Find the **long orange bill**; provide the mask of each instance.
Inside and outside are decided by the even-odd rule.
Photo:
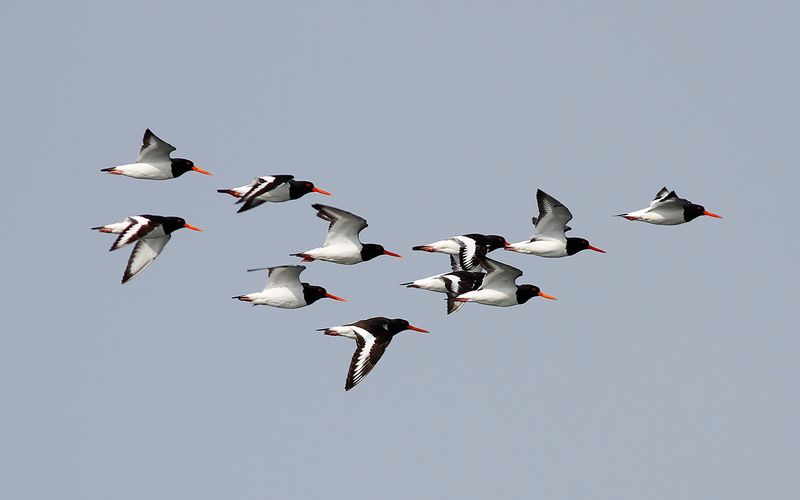
[[[341,297],[336,296],[326,292],[325,297],[335,300],[339,301],[346,302],[347,300]]]
[[[205,170],[199,168],[195,166],[194,166],[190,169],[199,173],[211,176],[212,174],[209,172]]]
[[[704,211],[703,214],[704,215],[716,218],[723,218],[722,216],[717,214],[706,211]]]
[[[383,254],[399,258],[402,258],[402,256],[396,253],[388,251],[389,250],[384,250]]]
[[[538,296],[548,299],[553,300],[557,300],[557,298],[547,294],[540,292],[539,291]]]
[[[429,332],[430,331],[410,325],[409,324],[408,329],[411,330],[423,333],[431,333]]]
[[[195,226],[185,223],[183,227],[186,228],[196,231],[198,231],[202,232],[204,230]]]
[[[314,192],[319,193],[325,195],[332,196],[332,193],[316,187],[315,187],[311,190]]]
[[[594,251],[602,253],[606,253],[607,252],[603,250],[593,246],[589,245],[587,248]]]

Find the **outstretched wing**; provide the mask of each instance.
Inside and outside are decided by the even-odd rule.
[[[532,240],[539,238],[544,239],[553,239],[562,241],[566,241],[565,232],[567,229],[567,224],[573,217],[569,209],[557,200],[538,188],[536,197],[539,210],[539,214],[534,223],[535,229]]]
[[[307,267],[300,265],[286,265],[284,266],[278,266],[267,268],[268,272],[268,280],[265,289],[282,287],[289,288],[302,288],[299,276]]]
[[[460,270],[472,270],[479,266],[482,258],[486,256],[487,250],[485,245],[479,244],[474,238],[463,236],[456,236],[451,239],[455,240],[459,245],[458,263]]]
[[[317,216],[325,220],[330,222],[328,232],[323,246],[327,246],[345,244],[360,246],[359,233],[368,226],[367,221],[361,217],[346,211],[337,208],[319,204],[313,204],[312,207],[318,211]]]
[[[523,273],[520,269],[514,267],[494,260],[487,257],[483,259],[482,264],[487,271],[486,275],[483,279],[483,283],[480,289],[491,289],[500,291],[511,294],[516,293],[517,288],[516,281]]]
[[[157,137],[150,129],[146,129],[143,139],[143,143],[140,149],[140,154],[137,163],[170,163],[170,153],[177,148]]]
[[[348,391],[354,387],[372,370],[384,353],[391,340],[391,336],[385,339],[378,339],[366,330],[359,327],[351,327],[355,334],[357,347],[352,358],[348,371],[345,387]]]
[[[144,238],[138,240],[131,254],[122,279],[123,284],[139,274],[149,266],[161,252],[171,237],[168,233],[155,238]]]
[[[120,234],[111,247],[110,252],[140,239],[148,234],[160,224],[159,221],[141,216],[132,216],[127,218],[128,225]]]

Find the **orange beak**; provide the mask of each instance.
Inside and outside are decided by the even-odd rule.
[[[538,296],[551,300],[557,300],[557,298],[549,295],[539,291]]]
[[[704,211],[703,214],[704,215],[716,218],[723,218],[723,217],[717,214],[706,211]]]
[[[326,292],[325,297],[335,300],[339,301],[346,302],[347,300],[341,297],[336,296]]]
[[[388,251],[389,250],[384,250],[383,254],[399,258],[402,258],[402,256],[396,253]]]
[[[602,253],[606,253],[607,252],[603,250],[593,246],[589,245],[587,248],[594,251]]]
[[[199,173],[211,176],[212,174],[209,172],[205,170],[199,168],[195,166],[194,166],[190,169]]]
[[[411,330],[423,333],[431,333],[429,332],[430,331],[410,325],[409,324],[408,329]]]
[[[315,187],[311,190],[314,192],[325,195],[331,196],[333,195],[329,192],[316,187]]]
[[[183,227],[186,228],[196,231],[198,231],[202,232],[203,230],[195,226],[185,223]]]

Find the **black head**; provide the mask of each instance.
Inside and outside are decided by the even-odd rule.
[[[328,298],[340,301],[346,301],[345,299],[328,293],[326,289],[322,287],[313,285],[303,282],[301,284],[303,288],[303,294],[305,302],[309,305],[323,298]]]
[[[174,217],[170,216],[168,217],[163,217],[162,226],[165,232],[169,234],[186,226],[186,222],[183,218],[179,217]]]
[[[572,238],[567,238],[566,249],[567,255],[571,256],[583,250],[590,249],[597,252],[604,253],[606,252],[589,244],[588,240],[581,238]]]
[[[506,247],[508,244],[504,237],[497,235],[486,235],[485,240],[485,244],[487,248],[487,251],[490,251]]]
[[[532,298],[538,296],[552,300],[557,300],[556,298],[545,293],[541,292],[540,288],[534,285],[526,284],[517,286],[517,291],[516,295],[518,304],[523,304]]]
[[[386,251],[383,246],[378,244],[363,244],[361,251],[361,257],[363,261],[368,261],[377,257],[381,255],[387,255],[397,257],[402,257],[394,252]]]
[[[207,175],[211,175],[211,173],[205,170],[198,168],[191,160],[180,158],[171,158],[171,170],[173,177],[178,177],[189,171],[195,171]]]
[[[289,187],[290,199],[297,199],[309,193],[314,192],[330,196],[331,193],[316,187],[311,181],[305,181],[289,180]]]

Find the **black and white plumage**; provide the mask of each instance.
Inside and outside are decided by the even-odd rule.
[[[429,331],[410,325],[406,319],[391,319],[384,317],[374,317],[358,321],[351,324],[320,329],[325,335],[346,337],[356,340],[357,347],[350,364],[346,380],[345,390],[348,391],[358,384],[373,368],[382,356],[395,335],[405,330],[411,330],[424,333]]]
[[[464,303],[456,300],[456,297],[470,291],[476,290],[482,285],[485,274],[481,272],[474,272],[459,270],[436,275],[401,284],[409,288],[414,288],[447,294],[447,314],[453,313],[459,310]]]
[[[255,178],[251,183],[237,187],[217,190],[218,192],[228,194],[238,199],[236,203],[243,205],[237,212],[243,212],[267,202],[277,203],[298,199],[306,194],[314,192],[330,196],[329,192],[316,187],[310,181],[295,181],[293,175],[269,175]]]
[[[105,233],[119,234],[109,251],[113,251],[131,243],[136,242],[127,264],[122,280],[123,284],[145,270],[157,257],[171,238],[171,233],[182,228],[186,228],[198,231],[202,230],[185,222],[184,218],[169,216],[147,215],[129,216],[125,221],[92,228],[94,230]]]
[[[306,262],[321,260],[340,264],[351,265],[370,260],[381,255],[387,255],[395,257],[402,257],[397,254],[386,250],[379,244],[362,244],[359,238],[360,232],[368,226],[367,221],[361,217],[346,211],[333,207],[320,204],[313,204],[312,207],[317,210],[317,216],[324,220],[330,222],[328,230],[323,246],[291,255],[301,257]]]
[[[178,177],[189,171],[195,171],[207,175],[211,175],[211,173],[194,165],[193,161],[186,159],[170,157],[170,153],[175,151],[175,147],[159,138],[147,128],[144,135],[139,157],[135,163],[122,165],[103,169],[100,171],[115,175],[122,175],[139,179],[158,180],[164,180]]]
[[[231,297],[232,298],[258,305],[264,305],[289,309],[294,309],[307,306],[323,298],[328,298],[339,301],[347,301],[342,298],[328,293],[325,288],[301,282],[299,276],[306,267],[301,265],[287,265],[265,268],[251,269],[247,271],[255,271],[268,270],[268,281],[263,291]]]
[[[484,258],[481,265],[488,271],[483,280],[483,284],[476,290],[467,292],[454,299],[459,302],[476,302],[487,305],[506,307],[523,304],[533,297],[538,296],[553,300],[557,299],[540,291],[538,286],[528,284],[522,285],[516,285],[516,279],[523,275],[522,271],[516,268],[489,258]]]
[[[565,232],[571,229],[566,225],[573,217],[569,209],[557,200],[538,188],[536,196],[539,213],[538,217],[533,217],[532,221],[535,227],[534,233],[530,240],[514,243],[507,246],[505,250],[554,258],[569,256],[587,249],[605,254],[605,251],[590,245],[588,241],[582,238],[566,237]]]
[[[679,197],[674,191],[670,191],[664,186],[651,202],[649,207],[628,213],[618,214],[618,216],[633,221],[640,221],[660,225],[676,225],[686,223],[702,215],[718,218],[722,218],[720,215],[706,211],[702,205],[695,204],[685,199]]]
[[[496,235],[486,235],[474,233],[456,236],[424,245],[414,246],[411,250],[415,250],[448,254],[457,258],[459,268],[468,271],[478,269],[482,258],[486,256],[487,253],[499,248],[503,248],[508,246],[507,241],[502,236]],[[453,266],[455,271],[456,266],[454,262]]]

